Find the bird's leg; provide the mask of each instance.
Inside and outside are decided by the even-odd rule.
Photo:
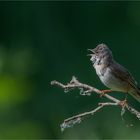
[[[123,107],[124,107],[128,104],[127,103],[126,97],[124,100],[119,102],[119,105]]]
[[[101,90],[101,94],[100,97],[104,96],[104,95],[109,93],[113,91],[111,90]]]
[[[127,97],[128,97],[126,92],[125,97],[126,102],[127,101]]]
[[[120,105],[123,107],[125,107],[127,104],[127,95],[130,88],[129,83],[126,88],[125,98],[122,102],[121,100],[119,104]]]

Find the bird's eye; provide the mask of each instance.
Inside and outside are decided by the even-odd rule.
[[[102,48],[100,48],[95,52],[98,53],[102,51]]]
[[[99,48],[100,52],[103,48]]]

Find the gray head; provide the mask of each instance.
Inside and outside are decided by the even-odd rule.
[[[92,57],[91,58],[90,60],[91,60],[93,64],[98,63],[99,63],[99,60],[101,62],[102,60],[103,64],[105,60],[105,63],[110,63],[107,61],[111,61],[113,58],[111,50],[106,46],[108,45],[106,45],[102,43],[102,44],[97,45],[96,48],[92,49],[89,49],[92,53],[88,55]]]

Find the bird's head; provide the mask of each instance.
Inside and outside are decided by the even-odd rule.
[[[88,54],[88,56],[91,56],[91,59],[89,60],[91,60],[93,64],[98,61],[101,61],[102,59],[107,61],[107,59],[112,59],[113,58],[111,50],[108,48],[108,46],[102,43],[102,44],[97,45],[96,48],[92,49],[87,49],[92,52],[90,53],[92,54]]]

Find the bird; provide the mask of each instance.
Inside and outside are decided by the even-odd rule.
[[[88,49],[91,53],[88,55],[91,57],[90,60],[91,61],[94,68],[96,72],[96,73],[101,81],[105,86],[109,88],[110,89],[104,90],[101,91],[103,92],[101,93],[106,94],[110,92],[115,91],[120,92],[127,93],[130,95],[139,102],[140,102],[140,88],[139,88],[137,83],[130,72],[123,66],[116,62],[114,58],[111,49],[105,44],[103,43],[98,45],[93,49]]]

